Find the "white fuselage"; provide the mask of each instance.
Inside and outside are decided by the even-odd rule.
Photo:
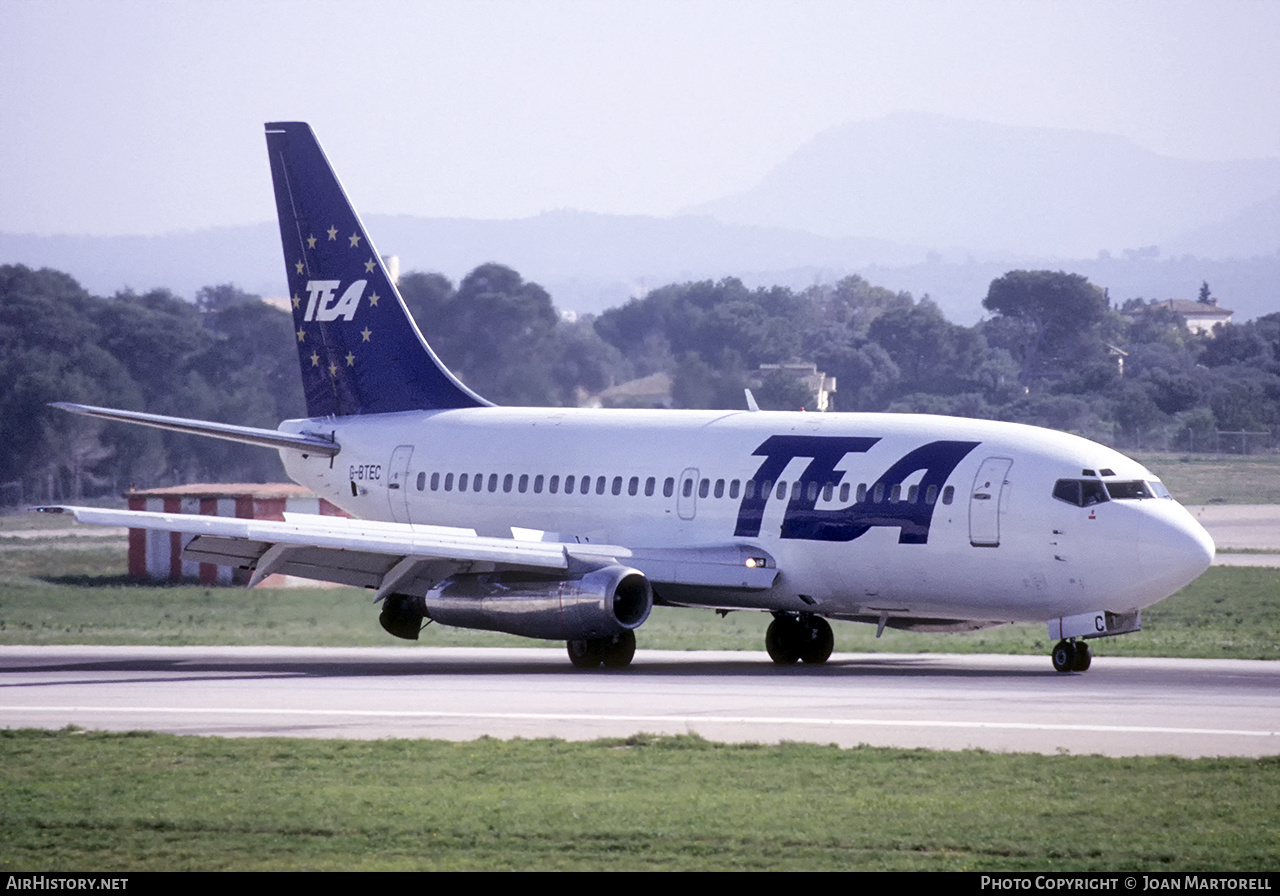
[[[290,476],[358,518],[469,528],[482,535],[511,537],[513,528],[540,530],[548,539],[652,547],[755,545],[774,559],[781,574],[771,591],[732,594],[658,593],[670,603],[810,612],[835,617],[884,615],[979,621],[1042,620],[1103,609],[1126,613],[1163,599],[1201,574],[1213,556],[1213,542],[1184,508],[1168,497],[1114,500],[1083,507],[1054,497],[1055,484],[1064,479],[1146,482],[1165,494],[1150,471],[1118,452],[1076,436],[1018,424],[921,415],[483,408],[287,421],[284,431],[332,434],[342,449],[334,459],[281,452]]]

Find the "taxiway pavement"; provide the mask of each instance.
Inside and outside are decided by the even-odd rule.
[[[562,650],[531,648],[485,649],[427,647],[366,648],[56,647],[0,647],[0,726],[152,731],[191,735],[317,737],[364,739],[397,737],[466,740],[482,736],[581,739],[648,733],[695,733],[715,741],[775,743],[783,741],[1107,755],[1256,756],[1280,754],[1280,662],[1098,657],[1087,674],[1055,674],[1046,656],[836,654],[825,667],[774,667],[762,653],[640,651],[629,670],[585,672],[571,668]]]

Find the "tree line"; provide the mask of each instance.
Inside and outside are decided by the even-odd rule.
[[[794,409],[815,400],[802,383],[783,374],[758,375],[760,365],[805,360],[838,379],[835,410],[949,414],[1024,422],[1072,431],[1127,449],[1212,450],[1218,430],[1274,433],[1280,425],[1280,312],[1198,337],[1178,315],[1136,296],[1116,307],[1105,291],[1078,274],[1015,270],[993,281],[982,304],[988,316],[971,328],[949,322],[930,299],[884,289],[856,276],[798,291],[780,286],[750,289],[736,279],[670,284],[594,317],[565,318],[545,290],[504,265],[486,263],[455,284],[441,274],[412,272],[399,285],[408,307],[437,354],[476,391],[499,404],[574,406],[612,385],[661,371],[671,375],[673,407],[742,409],[748,383],[762,408]],[[5,504],[68,499],[194,481],[270,481],[284,478],[276,453],[229,443],[73,416],[47,406],[52,401],[70,401],[266,427],[304,414],[290,314],[230,285],[206,286],[191,303],[164,289],[93,297],[65,272],[0,265],[0,493]]]

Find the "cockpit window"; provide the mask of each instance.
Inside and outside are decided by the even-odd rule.
[[[1106,488],[1112,499],[1120,500],[1152,498],[1156,496],[1143,480],[1132,480],[1130,481],[1115,481],[1106,483]]]
[[[1061,479],[1056,482],[1053,493],[1055,498],[1080,507],[1087,507],[1108,501],[1108,495],[1102,483],[1098,480],[1082,479]]]
[[[1110,500],[1134,500],[1159,497],[1166,498],[1171,496],[1159,481],[1128,480],[1103,483],[1096,479],[1060,479],[1055,484],[1053,494],[1055,498],[1080,507],[1088,507]]]

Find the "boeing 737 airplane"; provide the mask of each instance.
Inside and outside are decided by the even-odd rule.
[[[189,533],[186,559],[250,569],[250,587],[274,572],[373,589],[383,625],[392,635],[415,640],[427,621],[565,642],[575,667],[622,667],[632,662],[638,629],[656,606],[769,612],[766,648],[775,663],[823,663],[833,650],[831,619],[936,632],[973,630],[1013,621],[1047,622],[1058,672],[1084,671],[1090,664],[1089,639],[1138,631],[1142,612],[1204,573],[1216,550],[1208,534],[1147,469],[1114,450],[1076,436],[1025,425],[924,415],[496,407],[467,388],[443,365],[423,339],[308,125],[271,122],[266,132],[308,417],[269,430],[69,404],[67,410],[277,449],[291,478],[351,514],[351,519],[290,514],[283,522],[66,507],[80,522]]]

